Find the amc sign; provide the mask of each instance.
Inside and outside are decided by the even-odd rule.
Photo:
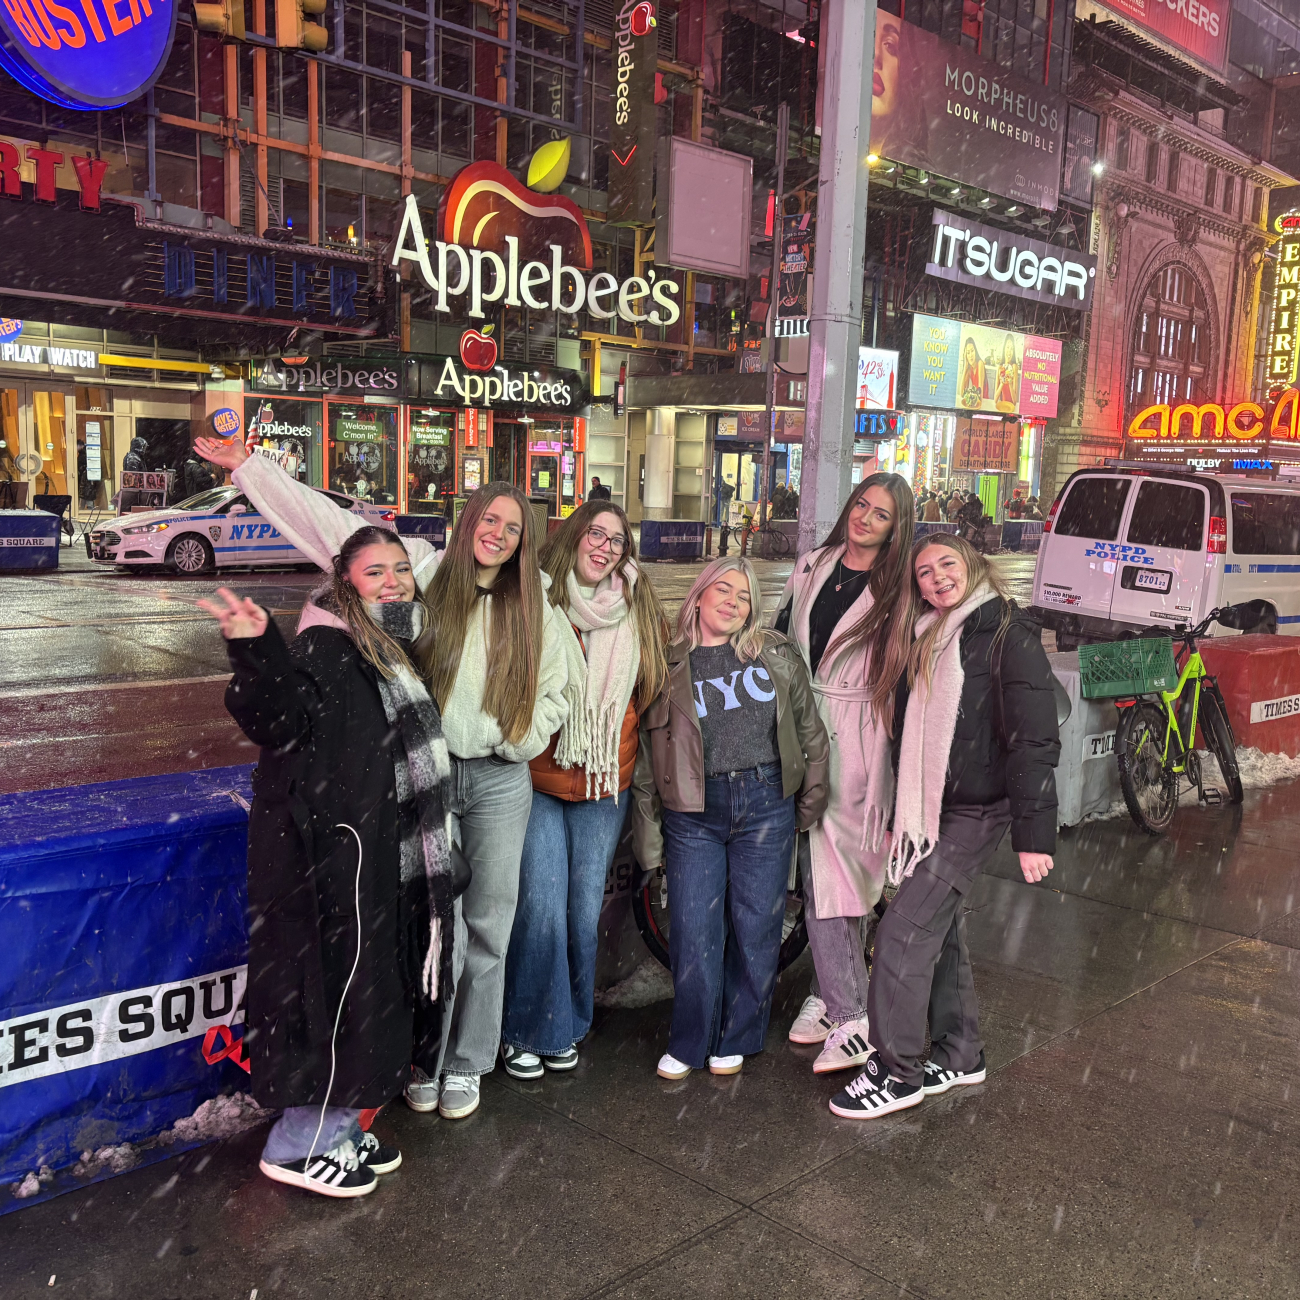
[[[1300,441],[1300,390],[1287,389],[1266,419],[1265,407],[1246,400],[1229,407],[1216,403],[1149,406],[1136,414],[1128,427],[1127,436],[1136,441],[1158,441],[1205,444],[1235,444],[1278,440],[1288,442]]]

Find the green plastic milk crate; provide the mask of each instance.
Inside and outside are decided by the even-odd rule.
[[[1177,683],[1178,675],[1169,638],[1158,637],[1079,646],[1081,694],[1084,698],[1124,697],[1173,690]]]

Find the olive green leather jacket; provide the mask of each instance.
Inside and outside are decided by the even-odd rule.
[[[632,781],[632,824],[635,854],[643,867],[653,869],[663,863],[662,808],[685,813],[704,811],[705,791],[703,739],[692,688],[688,643],[676,640],[667,647],[669,678],[667,687],[641,717],[639,753]],[[828,800],[829,738],[819,716],[806,667],[794,644],[778,633],[767,632],[768,642],[760,657],[777,694],[777,745],[782,768],[783,797],[796,796],[797,829],[806,830],[821,818]]]

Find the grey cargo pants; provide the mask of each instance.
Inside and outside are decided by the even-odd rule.
[[[962,903],[973,882],[1001,842],[1011,819],[1006,800],[989,806],[944,808],[936,847],[903,882],[878,926],[868,993],[869,1039],[894,1077],[913,1086],[923,1084],[925,1037],[928,1020],[931,1038],[930,1058],[945,1069],[974,1070],[983,1049],[971,965],[966,943]]]

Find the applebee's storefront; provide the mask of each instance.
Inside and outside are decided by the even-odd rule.
[[[582,500],[588,392],[581,373],[556,367],[497,365],[490,339],[462,340],[462,357],[407,354],[391,358],[271,358],[253,366],[244,410],[248,445],[273,458],[303,482],[392,506],[401,513],[437,514],[454,520],[457,502],[495,478],[513,482],[538,502],[545,500],[549,517],[565,516]]]

